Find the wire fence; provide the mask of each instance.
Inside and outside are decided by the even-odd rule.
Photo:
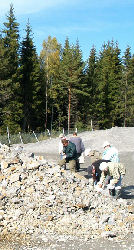
[[[51,138],[52,138],[52,135],[47,131],[48,132],[43,132],[37,133],[33,131],[28,133],[23,133],[19,132],[18,134],[12,134],[8,133],[4,135],[0,135],[0,140],[1,144],[11,145],[14,144],[22,144],[33,143],[37,142]]]
[[[16,144],[23,144],[39,142],[40,141],[54,138],[59,137],[59,136],[62,132],[66,137],[68,135],[68,131],[63,129],[60,131],[54,131],[50,132],[48,129],[44,132],[37,132],[33,131],[28,133],[20,132],[16,134],[10,134],[10,132],[8,128],[7,129],[7,133],[3,135],[0,135],[0,143],[3,144],[9,145]],[[75,131],[78,132],[77,129],[78,128],[73,128],[69,130],[69,134],[71,134]],[[85,129],[81,129],[80,131],[79,129],[79,133],[85,131]]]

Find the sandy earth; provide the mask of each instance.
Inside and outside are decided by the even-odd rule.
[[[85,132],[78,134],[82,139],[86,149],[87,148],[95,149],[101,152],[103,151],[102,143],[107,140],[118,149],[120,158],[120,162],[124,163],[127,170],[126,175],[123,180],[123,194],[122,198],[127,200],[130,204],[134,203],[134,127],[130,128],[122,128],[114,127],[114,128],[107,130]],[[77,239],[68,239],[68,237],[66,241],[59,240],[58,244],[55,244],[53,236],[49,246],[42,242],[36,242],[34,247],[30,248],[24,247],[17,247],[13,250],[20,249],[41,249],[50,250],[52,249],[57,250],[61,249],[70,250],[79,250],[77,249],[86,250],[111,250],[115,249],[122,250],[130,250],[134,249],[134,237],[133,233],[129,235],[126,235],[126,238],[120,241],[116,242],[116,239],[107,239],[101,238],[103,239],[92,240],[85,242],[83,242]],[[22,145],[26,151],[34,153],[36,155],[43,155],[45,159],[52,163],[52,162],[56,164],[59,160],[58,149],[59,138],[53,138],[55,139],[50,139],[32,144],[33,143]],[[90,160],[88,156],[85,159],[85,163],[81,165],[80,173],[88,180],[87,172],[87,168],[90,164]]]

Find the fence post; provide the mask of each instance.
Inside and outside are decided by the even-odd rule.
[[[23,144],[23,139],[22,141],[21,133],[19,131],[19,135],[21,143]]]
[[[39,141],[34,131],[33,132],[33,133],[37,141],[38,143]]]
[[[91,129],[93,132],[93,127],[92,120],[91,118]]]
[[[50,137],[51,140],[51,134],[49,130],[50,129],[47,129],[48,133],[48,134]]]
[[[7,128],[7,133],[9,145],[10,147],[11,141],[10,140],[10,136],[8,126]]]

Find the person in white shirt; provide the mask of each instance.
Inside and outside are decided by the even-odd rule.
[[[111,160],[109,161],[114,162],[118,163],[119,161],[118,151],[115,147],[111,146],[109,142],[107,141],[106,140],[103,144],[104,151],[102,155],[102,159],[105,160]]]
[[[63,159],[63,154],[64,156],[63,149],[63,145],[62,140],[67,138],[65,136],[64,134],[60,134],[59,137],[60,138],[59,143],[59,151],[60,159]]]

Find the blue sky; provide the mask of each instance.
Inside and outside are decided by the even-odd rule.
[[[78,38],[80,46],[83,54],[83,59],[85,60],[89,57],[90,51],[94,44],[98,53],[101,48],[103,43],[113,39],[114,41],[118,41],[119,47],[123,55],[128,45],[131,47],[132,54],[134,54],[134,0],[11,0],[0,0],[0,27],[2,28],[3,24],[6,20],[6,15],[8,14],[10,7],[11,2],[14,7],[14,13],[18,23],[20,24],[20,30],[21,40],[25,35],[25,31],[26,25],[29,17],[30,24],[34,35],[34,44],[37,49],[38,55],[42,49],[43,40],[46,40],[49,35],[52,37],[56,37],[58,42],[64,46],[65,39],[68,37],[71,44],[75,44]]]

